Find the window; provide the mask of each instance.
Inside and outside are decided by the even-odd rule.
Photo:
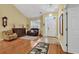
[[[40,28],[40,20],[39,19],[37,20],[31,20],[31,28]]]

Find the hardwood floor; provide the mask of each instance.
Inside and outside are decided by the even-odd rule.
[[[21,54],[28,53],[28,50],[29,52],[32,48],[31,49],[31,44],[29,40],[19,39],[15,39],[17,40],[9,41],[0,41],[0,53],[3,54]]]
[[[35,44],[40,42],[40,40],[36,41],[32,41],[24,39],[15,39],[17,40],[9,41],[0,41],[0,54],[27,54],[31,49],[32,51],[32,49],[35,45]],[[64,53],[61,47],[61,45],[57,44],[49,44],[48,54],[63,54]]]
[[[50,44],[49,47],[48,54],[63,54],[64,53],[61,47],[61,45],[57,44]]]

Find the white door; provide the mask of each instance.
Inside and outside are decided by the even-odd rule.
[[[53,16],[49,16],[45,17],[45,34],[43,35],[48,36],[56,36],[56,18]]]
[[[69,8],[68,11],[68,52],[75,53],[79,53],[79,7],[75,7],[73,8]]]

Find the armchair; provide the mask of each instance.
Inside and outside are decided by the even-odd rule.
[[[17,38],[17,34],[15,32],[14,34],[12,30],[6,30],[8,31],[3,31],[2,34],[2,38],[5,40],[12,40]]]

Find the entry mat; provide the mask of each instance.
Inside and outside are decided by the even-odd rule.
[[[29,55],[30,54],[47,54],[48,53],[49,45],[48,43],[40,42],[30,51]]]

